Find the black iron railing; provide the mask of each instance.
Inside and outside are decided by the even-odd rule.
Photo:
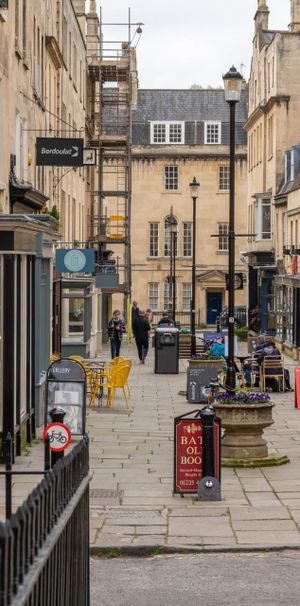
[[[59,460],[6,523],[0,523],[0,606],[90,606],[89,587],[89,466],[88,439],[86,435],[65,458]]]

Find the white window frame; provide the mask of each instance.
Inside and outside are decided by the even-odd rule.
[[[179,187],[179,167],[176,165],[165,165],[164,168],[164,190],[169,192],[172,191],[178,191]],[[173,187],[167,187],[167,185],[173,185]],[[168,174],[168,173],[172,172],[173,170],[173,175]],[[177,170],[177,174],[174,175],[175,174]]]
[[[221,121],[206,121],[204,124],[204,144],[209,145],[217,145],[221,144],[221,125],[222,125]],[[210,126],[217,126],[218,128],[218,140],[213,142],[209,141],[208,140],[208,131]]]
[[[183,283],[182,286],[182,311],[190,311],[191,307],[192,291],[192,283],[190,282],[188,283]],[[185,303],[188,301],[188,304]]]
[[[293,149],[291,149],[290,156],[290,181],[294,181],[295,175],[295,150]]]
[[[158,311],[159,309],[159,283],[157,282],[149,282],[148,285],[148,292],[149,308],[153,311]],[[157,303],[153,304],[153,299],[156,299]],[[157,291],[153,294],[152,290]]]
[[[182,251],[183,257],[187,258],[191,258],[192,256],[192,241],[193,237],[192,232],[192,222],[188,221],[184,221],[182,225]],[[186,248],[188,248],[187,245],[187,241],[189,241],[189,244],[190,254],[185,254]],[[188,235],[186,232],[186,224],[187,226],[188,224],[190,233]]]
[[[256,241],[272,241],[272,209],[271,198],[257,198],[256,201]],[[264,206],[270,206],[270,232],[262,232],[263,223],[262,216],[263,218],[262,212]],[[269,237],[263,237],[264,233],[269,234]]]
[[[231,166],[223,164],[225,165],[219,165],[218,174],[218,183],[219,191],[224,192],[228,192],[230,188],[230,167]],[[226,170],[228,174],[225,178],[223,174],[221,177],[221,171],[222,173],[223,169],[227,169]],[[228,187],[221,187],[222,184],[228,185]]]
[[[156,145],[162,145],[166,144],[171,145],[183,145],[185,142],[185,121],[150,121],[150,138],[151,144]],[[165,125],[165,131],[166,135],[165,137],[165,141],[154,141],[154,133],[156,125]],[[180,141],[170,141],[171,136],[170,135],[170,130],[173,125],[178,125],[181,129],[181,134]]]
[[[149,222],[149,257],[154,258],[155,258],[159,257],[159,222]],[[157,254],[155,255],[151,254],[151,248],[152,238],[153,240],[156,236],[156,235],[152,233],[152,227],[153,225],[157,226]]]
[[[218,224],[218,251],[224,252],[228,252],[229,250],[229,223],[223,222]],[[225,245],[227,241],[227,248]]]

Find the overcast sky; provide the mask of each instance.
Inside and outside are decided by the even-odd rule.
[[[254,17],[257,7],[257,0],[98,0],[98,6],[102,6],[103,22],[128,22],[128,7],[131,7],[131,21],[144,23],[143,32],[137,47],[138,71],[140,88],[188,88],[195,83],[205,86],[222,86],[222,75],[233,64],[242,71],[245,77],[249,76],[252,40],[254,31]],[[290,21],[290,0],[267,0],[270,11],[269,29],[286,29]],[[116,26],[112,28],[104,27],[104,39],[128,39],[128,29]],[[137,42],[137,35],[132,43]]]

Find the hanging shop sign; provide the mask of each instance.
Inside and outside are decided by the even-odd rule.
[[[46,410],[45,427],[51,423],[51,412],[55,407],[59,407],[63,409],[65,413],[64,418],[64,425],[66,425],[72,435],[82,435],[85,433],[86,411],[86,378],[85,371],[82,365],[76,361],[66,358],[61,358],[50,365],[47,372],[46,389]]]
[[[84,140],[81,138],[36,138],[36,166],[67,166],[74,167],[83,166],[83,150]]]
[[[235,273],[234,280],[234,289],[237,290],[242,290],[243,288],[243,273]],[[229,274],[226,274],[226,290],[229,290]]]
[[[86,166],[94,166],[96,165],[97,157],[97,149],[95,148],[84,148],[83,151],[83,165]]]
[[[0,0],[0,9],[7,9],[8,7],[8,0]]]
[[[61,248],[56,250],[55,264],[55,268],[57,272],[62,273],[95,273],[95,249],[67,249]]]

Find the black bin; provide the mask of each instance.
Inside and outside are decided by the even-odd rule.
[[[155,366],[154,370],[155,374],[178,374],[179,370],[179,333],[178,329],[166,327],[168,328],[157,328],[155,332]]]

